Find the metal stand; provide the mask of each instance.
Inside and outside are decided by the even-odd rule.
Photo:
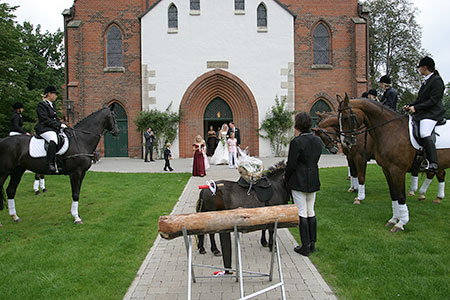
[[[234,271],[236,279],[239,283],[240,287],[240,296],[239,300],[243,300],[250,299],[276,288],[281,287],[281,299],[286,300],[286,296],[281,266],[281,259],[279,249],[277,233],[277,228],[278,222],[275,222],[274,227],[274,247],[271,256],[270,268],[269,273],[254,272],[242,270],[242,261],[240,237],[241,232],[239,232],[235,224],[234,229],[236,260],[236,269],[227,269],[220,267],[196,264],[192,264],[192,237],[188,235],[185,227],[182,229],[187,253],[188,267],[188,282],[187,299],[191,300],[192,288],[192,282],[196,283],[196,278],[220,278],[229,277],[234,275],[220,277],[210,276],[195,276],[193,267],[201,267],[219,270],[230,271]],[[280,282],[246,296],[244,294],[244,277],[268,277],[272,282],[275,257],[275,253],[277,262]]]

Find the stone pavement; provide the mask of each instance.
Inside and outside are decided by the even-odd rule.
[[[123,300],[187,299],[187,259],[185,245],[182,237],[171,240],[164,240],[158,236],[138,272],[136,277],[125,296]],[[298,254],[292,250],[298,244],[287,229],[278,230],[280,252],[287,299],[337,299],[333,292],[323,279],[309,259]],[[171,214],[195,213],[195,204],[199,195],[198,185],[204,184],[206,180],[213,179],[237,180],[240,174],[234,169],[230,169],[226,166],[211,166],[206,177],[191,177]],[[192,299],[236,299],[240,298],[239,283],[233,278],[227,277],[198,279],[192,285]],[[243,270],[269,273],[270,252],[259,244],[260,232],[253,232],[241,235]],[[104,158],[98,163],[92,166],[91,171],[148,172],[162,172],[164,161],[158,161],[151,163],[145,163],[141,160],[124,158]],[[275,264],[275,268],[273,281],[269,282],[267,277],[259,278],[244,278],[244,284],[245,296],[275,283],[279,282],[278,271]],[[208,254],[200,255],[194,245],[193,263],[206,265],[223,266],[222,257],[214,257],[210,250],[209,238],[205,238],[205,248]],[[341,155],[322,155],[319,166],[324,167],[347,166],[346,158]],[[171,162],[176,172],[191,172],[192,164],[192,159],[176,159]],[[252,299],[281,299],[281,288],[278,288]],[[211,275],[215,271],[210,269],[194,267],[196,276]],[[267,169],[281,158],[262,158]],[[234,245],[233,241],[233,267],[235,266]],[[220,245],[218,234],[215,241]],[[317,246],[320,252],[320,239]]]

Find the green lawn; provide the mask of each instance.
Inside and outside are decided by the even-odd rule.
[[[427,194],[427,200],[423,203],[417,201],[417,197],[408,197],[407,202],[410,214],[410,221],[405,227],[405,231],[400,233],[392,233],[383,226],[392,215],[391,202],[386,181],[379,166],[369,164],[366,185],[366,199],[360,206],[352,204],[355,193],[346,193],[350,183],[346,180],[347,168],[320,169],[321,191],[317,193],[316,212],[318,223],[318,231],[317,252],[310,257],[312,261],[340,299],[352,299],[356,300],[371,299],[434,299],[438,300],[450,299],[450,218],[449,192],[440,205],[432,203],[437,193],[437,181],[433,181]],[[299,241],[298,230],[292,230],[294,237]],[[420,185],[426,177],[420,177]],[[409,175],[406,185],[409,189]]]
[[[84,221],[84,225],[73,225],[73,218],[70,213],[71,197],[69,178],[65,176],[46,176],[47,193],[35,197],[32,187],[34,174],[25,174],[19,187],[16,197],[16,209],[23,222],[16,224],[12,222],[6,209],[0,212],[0,216],[3,226],[0,230],[0,299],[122,299],[157,235],[158,217],[170,213],[191,174],[137,174],[97,173],[89,172],[84,181],[81,192],[79,212]]]

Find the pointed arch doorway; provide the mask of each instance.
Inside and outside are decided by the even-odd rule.
[[[313,127],[317,125],[318,117],[317,112],[330,112],[332,111],[328,103],[321,99],[317,100],[319,101],[316,101],[310,110],[310,115],[313,121]],[[329,154],[329,152],[325,147],[323,143],[322,144],[322,153],[325,154]]]
[[[257,132],[258,124],[258,111],[256,102],[252,93],[245,83],[235,75],[220,69],[216,69],[200,76],[189,86],[184,95],[180,104],[180,110],[183,111],[183,117],[180,122],[179,133],[179,139],[180,143],[179,148],[180,157],[192,157],[192,145],[194,141],[194,137],[199,134],[203,135],[207,130],[205,119],[205,113],[209,104],[216,99],[219,98],[229,106],[231,113],[231,117],[236,126],[240,129],[241,137],[241,147],[248,147],[252,156],[259,156],[259,140]]]
[[[115,102],[114,111],[116,115],[116,119],[119,132],[118,136],[114,136],[109,132],[104,135],[105,157],[128,157],[128,119],[127,114],[125,110],[119,103]]]
[[[233,121],[233,115],[231,109],[227,103],[220,97],[216,97],[209,103],[205,111],[204,116],[204,136],[205,138],[211,125],[215,131],[218,131],[224,123],[228,124],[228,123]]]

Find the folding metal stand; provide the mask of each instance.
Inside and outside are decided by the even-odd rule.
[[[196,283],[196,278],[219,278],[230,277],[228,276],[219,277],[213,276],[195,276],[193,266],[228,271],[233,271],[237,275],[229,275],[236,278],[236,281],[238,281],[240,286],[240,296],[239,300],[243,300],[250,299],[276,288],[281,287],[281,299],[286,300],[286,296],[281,266],[281,260],[278,243],[277,228],[278,222],[275,222],[274,227],[274,247],[271,256],[270,268],[269,273],[254,272],[242,270],[242,258],[241,251],[240,232],[235,224],[234,229],[236,260],[236,269],[227,269],[220,267],[206,265],[194,264],[192,262],[192,237],[188,235],[185,227],[182,229],[187,253],[188,267],[188,282],[187,299],[191,300],[192,288],[192,282]],[[280,282],[277,283],[246,296],[244,294],[244,277],[268,277],[272,282],[275,257],[275,253],[277,262]]]

